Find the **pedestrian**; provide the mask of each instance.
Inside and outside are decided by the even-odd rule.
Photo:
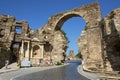
[[[8,69],[9,60],[5,60],[5,68]]]

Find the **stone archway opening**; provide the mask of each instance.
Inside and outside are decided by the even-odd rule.
[[[120,71],[120,61],[119,63],[120,57],[120,39],[118,39],[120,38],[116,39],[110,42],[108,46],[107,47],[107,51],[108,59],[110,62],[111,66],[114,71]]]
[[[19,52],[21,44],[20,42],[14,42],[13,44],[12,42],[12,48],[11,46],[12,53],[11,60],[12,64],[13,62],[17,62],[19,59]]]
[[[90,71],[94,69],[95,70],[99,70],[96,68],[102,69],[102,65],[101,48],[101,32],[99,27],[99,23],[101,20],[101,13],[99,5],[96,1],[95,3],[90,4],[77,8],[67,11],[57,14],[56,14],[49,18],[47,24],[46,23],[42,29],[39,29],[39,33],[42,33],[42,36],[45,42],[50,42],[53,47],[52,51],[49,53],[52,53],[52,59],[54,63],[58,62],[62,62],[60,61],[64,60],[63,54],[66,53],[67,48],[68,46],[68,42],[69,42],[65,37],[67,36],[62,34],[64,34],[64,33],[61,28],[62,28],[64,23],[68,20],[73,17],[82,17],[86,23],[86,27],[85,30],[82,31],[82,35],[81,36],[78,40],[77,43],[78,43],[79,51],[81,51],[83,58],[83,68],[88,71],[89,69]],[[45,54],[47,53],[46,51]],[[69,28],[68,26],[67,28]],[[99,60],[99,64],[98,62]]]
[[[57,24],[55,28],[55,30],[61,30],[61,28],[66,21],[73,17],[81,17],[77,14],[70,14],[63,16],[59,21]]]
[[[36,44],[33,48],[33,57],[35,57],[40,56],[40,47],[37,45]]]
[[[53,46],[51,46],[53,45],[48,42],[46,42],[46,44],[44,46],[44,51],[47,53],[43,55],[45,56],[43,57],[48,57],[48,55],[51,60]]]
[[[67,54],[68,55],[70,50],[73,50],[74,54],[75,55],[79,53],[79,49],[78,46],[77,41],[80,36],[82,31],[86,25],[86,22],[85,21],[80,15],[76,14],[70,14],[66,15],[60,19],[55,28],[55,31],[62,31],[63,34],[65,38],[66,42],[68,42],[67,47],[66,46],[62,46],[65,47],[63,49]],[[64,34],[63,32],[64,30]],[[64,43],[64,40],[63,41]]]
[[[115,52],[117,53],[113,55],[120,57],[120,40],[117,40],[114,45],[114,47],[113,47]]]

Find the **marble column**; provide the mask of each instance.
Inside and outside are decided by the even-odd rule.
[[[44,46],[42,45],[40,45],[40,51],[41,49],[40,54],[40,58],[43,59],[43,58]]]
[[[20,54],[20,61],[23,60],[24,54],[23,47],[24,41],[22,41]]]
[[[33,58],[33,48],[32,46],[30,54],[30,58]]]
[[[30,43],[31,42],[27,41],[27,49],[25,55],[25,60],[29,60],[30,56],[29,57],[29,52],[30,48],[29,50]]]

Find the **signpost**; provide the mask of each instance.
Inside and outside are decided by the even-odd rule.
[[[21,67],[31,67],[31,62],[29,61],[24,60],[22,61],[21,62]]]

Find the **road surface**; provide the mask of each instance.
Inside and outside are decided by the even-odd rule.
[[[80,61],[71,61],[69,62],[70,64],[69,65],[60,67],[59,68],[49,69],[51,70],[46,70],[42,71],[29,74],[25,76],[23,76],[21,78],[21,76],[14,79],[15,80],[88,80],[88,79],[79,74],[77,70],[78,65],[80,65]]]
[[[36,67],[26,68],[22,68],[18,70],[4,73],[0,74],[0,80],[90,80],[86,78],[78,73],[77,68],[81,63],[79,62],[81,61],[68,61],[69,64],[60,66],[56,66],[44,67]]]

